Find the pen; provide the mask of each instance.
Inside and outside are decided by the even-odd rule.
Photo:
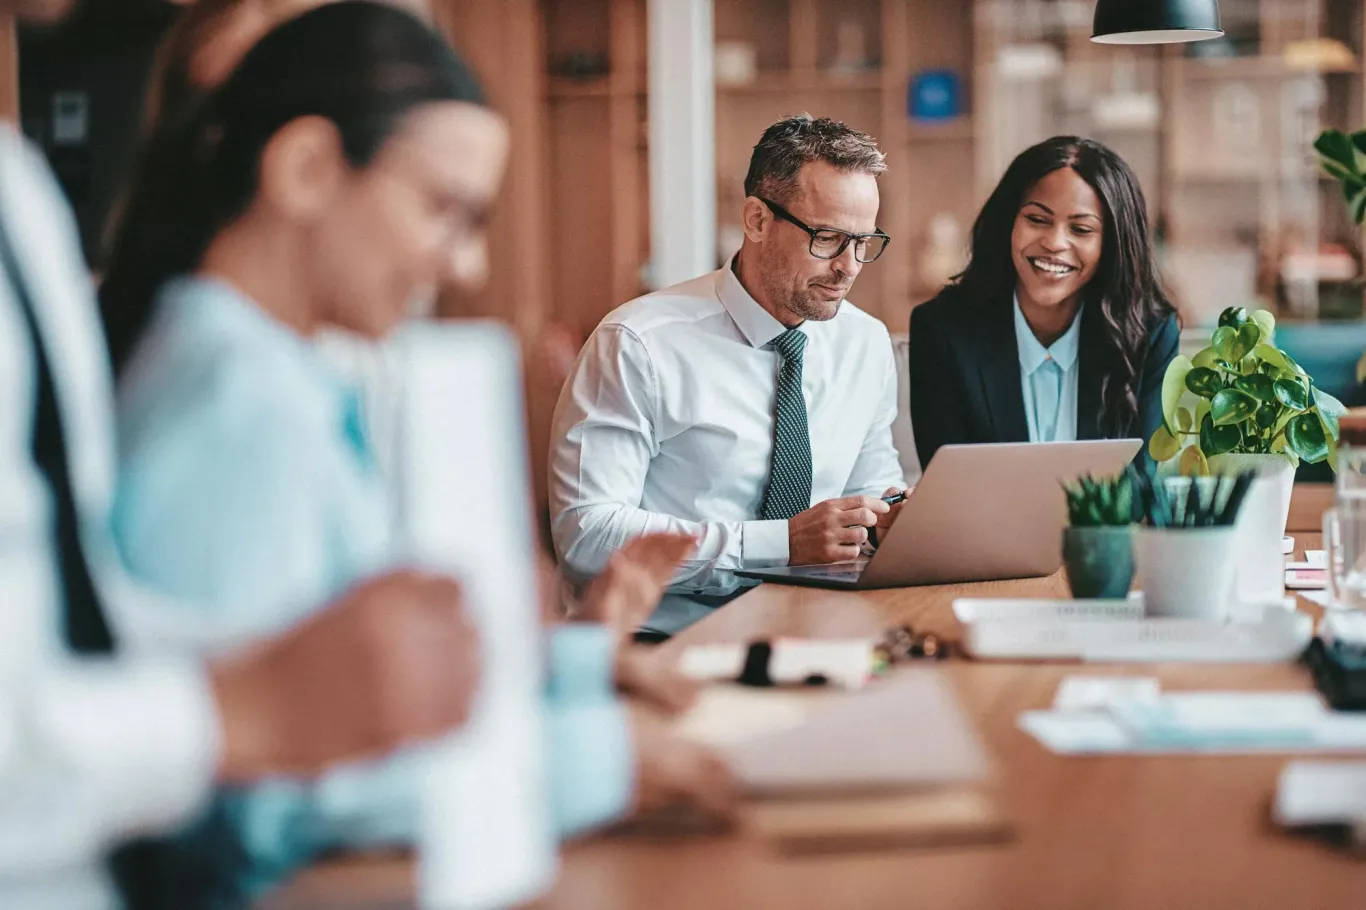
[[[881,497],[881,501],[888,505],[895,505],[904,502],[907,497],[906,491],[903,490],[897,493]],[[878,544],[876,528],[869,528],[869,543],[872,547],[877,548]]]

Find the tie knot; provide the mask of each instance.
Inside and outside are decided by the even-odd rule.
[[[774,346],[786,362],[796,361],[801,362],[807,340],[803,332],[796,328],[792,328],[787,330],[774,341]]]

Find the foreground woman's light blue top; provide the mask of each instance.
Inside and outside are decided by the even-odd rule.
[[[115,536],[133,574],[205,612],[202,621],[224,645],[287,628],[361,579],[392,565],[390,506],[361,420],[358,391],[333,372],[310,344],[225,283],[184,277],[168,284],[158,297],[154,319],[121,384],[119,399],[120,480],[113,517]],[[410,753],[379,763],[340,769],[315,784],[281,780],[264,783],[234,798],[231,807],[251,862],[250,889],[266,888],[324,850],[409,843],[416,826],[420,756]],[[611,820],[626,810],[633,790],[633,759],[625,711],[611,692],[613,642],[602,627],[565,627],[553,634],[547,702],[549,777],[556,821],[564,835]]]

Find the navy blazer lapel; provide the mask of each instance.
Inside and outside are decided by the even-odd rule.
[[[979,372],[983,395],[992,424],[994,440],[998,442],[1029,442],[1029,433],[1024,407],[1018,348],[1014,327],[1013,302],[999,301],[984,302],[980,309],[980,345]]]
[[[1105,344],[1102,316],[1095,307],[1087,307],[1083,312],[1079,343],[1077,406],[1077,440],[1093,440],[1105,438],[1100,423],[1102,407],[1101,386],[1104,375],[1100,352]]]

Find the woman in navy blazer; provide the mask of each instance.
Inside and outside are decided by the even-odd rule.
[[[1137,177],[1122,159],[1098,141],[1057,136],[1023,152],[1012,163],[975,221],[969,265],[938,297],[913,309],[910,327],[910,377],[911,415],[918,455],[924,467],[945,444],[1039,441],[1045,439],[1149,438],[1162,420],[1161,389],[1165,369],[1178,352],[1179,330],[1175,310],[1163,292],[1150,241],[1147,209]],[[1064,351],[1053,365],[1062,379],[1038,385],[1030,373],[1057,351]]]

